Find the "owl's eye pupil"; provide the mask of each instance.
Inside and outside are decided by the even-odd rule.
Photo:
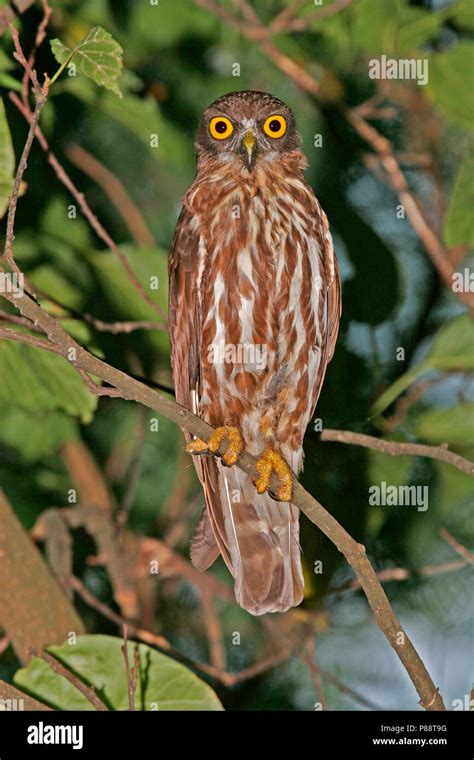
[[[269,131],[273,132],[277,132],[281,129],[281,125],[279,121],[275,119],[268,124]]]
[[[219,133],[219,134],[223,134],[228,128],[227,124],[223,121],[218,121],[214,126],[215,131]]]

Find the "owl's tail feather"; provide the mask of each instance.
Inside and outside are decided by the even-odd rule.
[[[294,505],[274,501],[268,494],[257,494],[249,476],[235,468],[229,469],[212,460],[203,461],[203,470],[207,509],[203,514],[191,546],[191,558],[196,567],[203,569],[211,565],[219,550],[235,580],[235,594],[237,602],[252,614],[259,615],[269,612],[283,612],[301,602],[304,588],[299,545],[299,511]]]

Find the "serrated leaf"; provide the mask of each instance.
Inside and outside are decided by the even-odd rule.
[[[33,412],[61,410],[85,423],[90,422],[97,404],[97,397],[90,392],[77,372],[65,358],[47,352],[41,349],[10,341],[0,341],[0,403],[15,405],[27,411]]]
[[[129,641],[127,646],[129,659],[133,664],[135,647],[138,647],[139,661],[139,674],[135,697],[136,710],[152,710],[167,711],[173,710],[188,711],[202,710],[207,711],[223,710],[222,706],[213,690],[203,681],[183,665],[142,643],[137,645]],[[65,644],[49,647],[48,650],[85,683],[94,687],[101,698],[112,710],[129,710],[128,689],[123,656],[121,649],[123,642],[119,638],[103,635],[78,636],[75,645]],[[24,689],[41,701],[59,710],[93,710],[92,704],[68,681],[54,673],[44,660],[34,657],[26,667],[21,669],[15,674],[14,681],[17,686]]]
[[[123,65],[123,51],[121,47],[111,34],[101,27],[97,26],[92,28],[82,41],[73,49],[68,47],[58,39],[51,40],[51,49],[57,61],[61,64],[74,63],[78,71],[91,79],[97,84],[113,92],[120,97],[122,97],[117,81],[121,74]]]
[[[415,380],[424,373],[431,370],[453,371],[460,370],[474,370],[474,318],[468,314],[464,314],[446,323],[438,332],[425,358],[401,376],[381,395],[372,407],[372,414],[377,415],[381,413]]]
[[[15,169],[15,159],[8,122],[7,122],[3,100],[0,98],[0,218],[3,217],[8,207],[9,199],[13,186],[13,176]]]
[[[474,185],[473,181],[474,171],[474,153],[470,154],[462,164],[457,175],[452,192],[444,226],[444,238],[448,246],[469,246],[474,247],[474,228],[473,219],[474,197]]]
[[[422,412],[414,422],[414,430],[418,438],[433,444],[447,443],[452,446],[467,446],[472,445],[474,433],[474,402],[457,405],[451,408],[432,409]]]

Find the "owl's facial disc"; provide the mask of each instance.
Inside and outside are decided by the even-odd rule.
[[[258,149],[258,145],[257,138],[253,130],[249,128],[245,133],[243,138],[240,143],[239,152],[248,170],[251,171],[255,163]]]

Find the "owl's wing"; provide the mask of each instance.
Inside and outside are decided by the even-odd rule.
[[[331,234],[330,234],[327,219],[323,211],[319,208],[321,224],[319,239],[324,241],[321,250],[321,265],[322,287],[320,306],[321,346],[321,359],[315,383],[313,387],[311,419],[314,414],[323,383],[327,367],[333,356],[338,335],[342,307],[340,274]]]
[[[199,410],[200,382],[200,368],[199,349],[201,342],[201,320],[196,286],[199,268],[200,244],[200,237],[195,228],[192,215],[184,206],[178,220],[169,260],[169,326],[171,353],[176,399],[178,403],[197,414]],[[220,553],[210,524],[208,511],[205,507],[191,545],[191,558],[196,567],[201,570],[207,569],[215,560]],[[209,505],[218,498],[217,467],[213,459],[193,457],[193,462],[206,495],[206,500]],[[183,431],[188,443],[192,437],[189,433]]]
[[[193,409],[192,394],[198,391],[200,369],[199,364],[200,320],[198,316],[198,301],[196,293],[196,285],[199,262],[199,236],[193,229],[191,213],[183,208],[178,220],[169,261],[169,326],[171,349],[171,360],[174,376],[176,400],[188,409]]]

